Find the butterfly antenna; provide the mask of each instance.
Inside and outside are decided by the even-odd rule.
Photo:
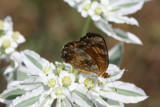
[[[112,80],[111,77],[109,77],[114,87],[116,92],[117,92],[117,87],[116,89],[115,85]]]

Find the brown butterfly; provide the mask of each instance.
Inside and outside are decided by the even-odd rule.
[[[62,56],[61,56],[65,62],[70,64],[76,69],[79,71],[90,74],[91,73],[93,73],[99,76],[106,78],[110,76],[107,72],[106,74],[106,70],[108,67],[108,62],[109,64],[108,57],[108,52],[105,40],[101,35],[94,33],[87,33],[86,36],[82,37],[79,41],[74,41],[70,42],[65,45],[64,46],[61,53],[62,53]]]

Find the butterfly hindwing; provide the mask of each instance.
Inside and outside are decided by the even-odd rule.
[[[87,35],[82,38],[81,37],[79,44],[81,44],[76,46],[78,46],[82,49],[93,59],[93,63],[98,66],[99,70],[98,76],[99,75],[101,74],[107,69],[108,65],[108,53],[106,44],[104,38],[100,35],[93,33],[88,33]]]
[[[70,62],[72,66],[78,70],[82,71],[83,72],[89,73],[98,72],[98,66],[93,63],[93,59],[82,49],[78,48],[74,48],[75,52],[75,55],[72,57],[74,57],[72,61]]]
[[[92,59],[83,49],[77,48],[78,44],[78,42],[76,41],[72,41],[74,42],[70,42],[65,45],[62,51],[62,57],[66,63],[70,63],[72,66],[78,70],[79,70],[86,73],[98,72],[98,66],[94,65],[96,66],[94,66]]]
[[[86,73],[94,73],[98,75],[101,75],[107,69],[108,65],[108,53],[106,45],[104,38],[100,35],[93,33],[87,33],[87,35],[83,37],[78,41],[75,41],[67,43],[64,47],[62,51],[62,57],[66,63],[69,63],[76,69]]]

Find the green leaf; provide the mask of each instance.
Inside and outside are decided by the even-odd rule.
[[[20,96],[26,93],[27,92],[21,89],[16,88],[15,90],[15,88],[13,89],[5,90],[0,96],[1,99],[10,100],[12,100],[19,96]]]
[[[124,89],[116,88],[117,89],[116,93],[115,91],[115,87],[108,87],[112,89],[113,92],[114,90],[115,93],[120,94],[126,96],[131,96],[136,97],[145,96],[141,94],[136,92]]]
[[[24,100],[13,107],[27,107],[31,105],[32,105],[40,99],[38,98],[42,95],[37,95],[39,96],[35,96],[26,100]]]
[[[120,106],[121,104],[117,101],[107,98],[106,98],[102,96],[101,97],[102,99],[110,105],[115,106]]]
[[[81,93],[78,91],[74,90],[73,93],[75,93],[77,95],[84,101],[89,105],[92,107],[96,107],[96,106],[91,100],[87,98],[87,96],[82,93]]]
[[[118,66],[120,65],[122,59],[123,51],[123,44],[121,43],[119,44],[118,44],[112,48],[109,52],[109,63],[114,64]]]
[[[36,66],[40,69],[42,70],[42,65],[35,59],[31,56],[27,54],[24,55]]]

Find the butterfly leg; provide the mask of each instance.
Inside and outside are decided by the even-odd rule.
[[[87,94],[100,82],[98,79],[98,76],[96,74],[93,76],[96,76],[96,81],[92,87],[88,90],[86,94]]]

